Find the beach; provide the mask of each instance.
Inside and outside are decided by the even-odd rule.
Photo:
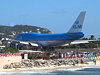
[[[2,59],[3,61],[0,68],[0,72],[16,72],[31,71],[45,71],[50,70],[52,71],[60,69],[73,69],[82,68],[86,68],[92,66],[100,65],[100,56],[97,52],[97,54],[91,53],[87,53],[89,52],[85,53],[81,54],[82,53],[78,54],[73,54],[73,51],[72,54],[69,54],[65,56],[59,58],[55,58],[43,59],[44,58],[40,59],[21,59],[21,58],[20,54],[16,53],[18,54],[9,54],[9,56],[5,56],[5,54],[2,56],[0,56],[4,59]],[[14,60],[14,62],[10,61],[11,60],[10,59],[13,60]],[[9,58],[10,58],[9,60],[8,58]],[[16,59],[17,58],[19,59]]]
[[[48,65],[44,66],[40,66],[36,67],[38,66],[34,67],[33,66],[29,67],[18,68],[6,69],[0,69],[0,72],[17,72],[30,71],[40,71],[44,70],[42,71],[46,70],[50,70],[54,71],[52,70],[65,69],[70,69],[74,68],[72,69],[82,68],[86,68],[90,66],[93,66],[100,65],[100,60],[96,60],[96,64],[92,61],[86,63],[82,63],[81,65],[81,63],[73,65],[68,65],[64,64],[60,65],[55,65],[51,64],[53,65],[50,65],[46,66]],[[41,61],[45,61],[43,60],[38,60]]]

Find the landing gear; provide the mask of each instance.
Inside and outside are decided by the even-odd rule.
[[[42,47],[42,51],[55,51],[55,48],[53,47]]]

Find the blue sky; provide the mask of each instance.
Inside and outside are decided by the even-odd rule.
[[[86,11],[86,15],[84,23],[83,32],[86,34],[99,34],[100,32],[100,0],[0,0],[0,25],[8,25],[12,26],[13,25],[19,24],[40,26],[41,27],[47,28],[54,32],[54,33],[58,33],[67,32],[68,30],[71,26],[81,11]]]

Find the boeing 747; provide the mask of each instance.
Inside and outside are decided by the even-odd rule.
[[[72,41],[77,40],[83,37],[84,35],[82,31],[83,24],[85,16],[85,13],[87,12],[83,11],[82,11],[77,18],[72,26],[69,30],[69,31],[65,33],[53,34],[54,33],[48,34],[43,34],[31,32],[27,33],[21,33],[17,34],[15,38],[14,37],[14,41],[27,42],[34,45],[34,46],[49,47],[53,47],[63,45],[67,43],[71,43]]]

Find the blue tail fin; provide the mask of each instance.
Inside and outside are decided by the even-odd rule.
[[[83,12],[81,12],[72,26],[68,32],[68,33],[72,33],[81,32],[84,20],[85,16],[85,12],[86,13],[84,10]]]

